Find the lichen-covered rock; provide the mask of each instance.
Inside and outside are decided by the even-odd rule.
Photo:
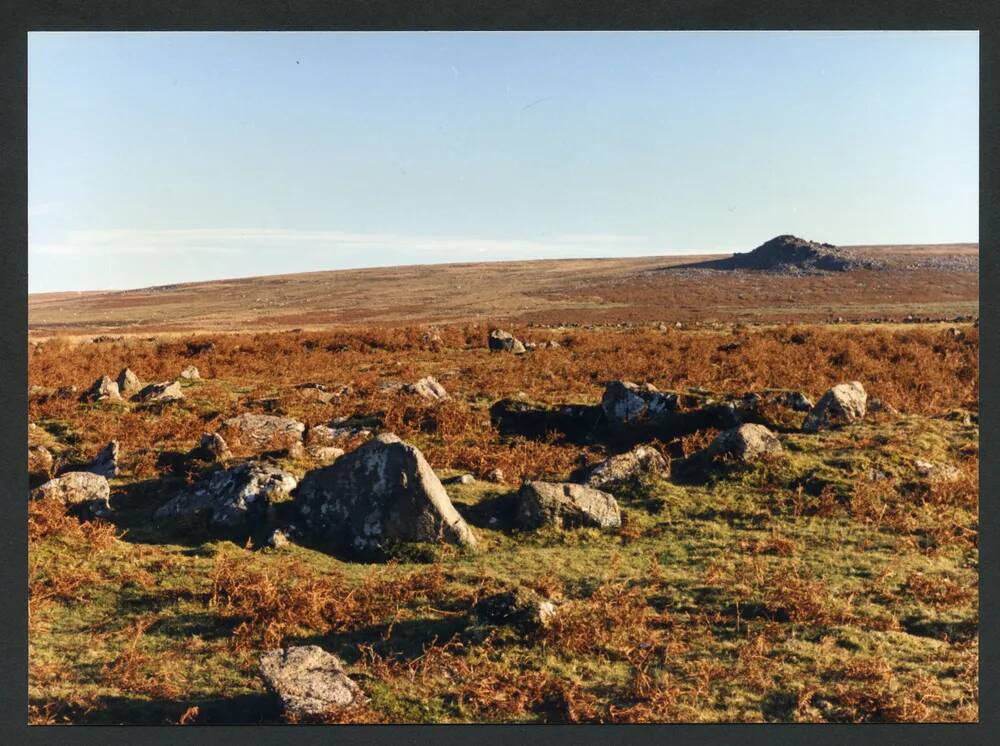
[[[88,390],[80,396],[81,401],[95,402],[102,401],[117,401],[122,399],[119,389],[118,384],[107,375],[101,375],[92,385]]]
[[[738,427],[722,432],[712,441],[707,450],[707,456],[712,459],[723,458],[729,458],[744,464],[750,463],[766,455],[774,455],[782,453],[783,449],[780,441],[776,435],[763,425],[755,424],[745,424]]]
[[[588,486],[603,490],[613,485],[648,476],[669,475],[669,464],[658,451],[648,446],[639,446],[629,452],[612,456],[604,461],[586,470],[582,476],[582,481]]]
[[[167,382],[151,383],[142,388],[139,392],[132,396],[132,400],[142,402],[149,402],[166,403],[178,401],[184,398],[179,381],[165,381]]]
[[[340,391],[333,391],[328,389],[324,384],[308,382],[295,386],[296,390],[300,397],[304,399],[316,401],[324,404],[329,403],[342,394],[346,387],[340,387]]]
[[[394,542],[448,542],[474,547],[476,539],[468,525],[454,507],[440,481],[417,448],[404,442],[394,434],[386,433],[371,440],[327,466],[307,473],[295,493],[296,504],[305,530],[318,539],[347,547],[359,552],[377,551]]]
[[[442,385],[434,377],[428,376],[414,383],[401,386],[404,393],[416,395],[428,401],[434,402],[448,399],[449,395]]]
[[[266,686],[279,700],[286,716],[320,716],[350,705],[364,702],[366,698],[357,684],[347,675],[339,658],[314,645],[307,645],[267,651],[260,657],[260,672]]]
[[[271,502],[277,495],[290,493],[295,487],[297,482],[294,476],[272,465],[250,461],[229,469],[213,472],[187,490],[178,495],[157,510],[154,515],[155,520],[169,520],[187,516],[206,515],[211,525],[228,528],[240,528],[264,520]]]
[[[489,349],[494,352],[511,352],[515,354],[522,354],[526,352],[524,344],[510,333],[502,330],[497,329],[490,332],[488,339]]]
[[[827,391],[807,416],[802,427],[804,431],[813,432],[823,429],[850,424],[864,417],[866,413],[867,395],[864,388],[860,382],[854,381],[836,385]]]
[[[310,457],[317,461],[329,463],[344,455],[345,451],[339,447],[318,445],[311,445],[306,447],[306,451]]]
[[[105,477],[88,472],[67,472],[35,489],[31,494],[32,499],[58,499],[69,507],[81,508],[95,516],[104,516],[110,512],[110,485]]]
[[[142,385],[141,381],[138,377],[130,368],[126,367],[121,370],[117,378],[117,383],[121,397],[130,397],[142,389]]]
[[[648,383],[641,386],[627,381],[613,381],[607,384],[601,402],[601,407],[607,422],[612,431],[619,431],[640,423],[654,423],[661,417],[677,412],[679,408],[679,400],[676,394],[660,392],[655,387]]]
[[[301,444],[305,427],[304,423],[291,418],[265,414],[246,413],[226,420],[220,426],[219,433],[226,441],[234,452],[252,454],[289,449],[296,443]]]
[[[614,497],[607,493],[581,484],[528,481],[523,484],[517,495],[517,521],[522,527],[531,529],[551,525],[567,528],[585,527],[612,528],[621,526],[620,509]]]
[[[186,380],[200,380],[200,374],[197,367],[193,365],[189,365],[180,372],[180,377]]]

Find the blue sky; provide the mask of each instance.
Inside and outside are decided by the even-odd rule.
[[[974,33],[414,33],[34,33],[29,35],[29,291],[135,288],[183,281],[353,267],[458,261],[745,251],[782,232],[837,244],[978,241],[978,35]]]

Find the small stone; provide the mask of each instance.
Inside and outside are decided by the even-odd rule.
[[[608,493],[578,484],[529,481],[524,483],[518,493],[517,519],[523,528],[538,528],[548,524],[568,528],[589,526],[601,528],[612,528],[621,526],[620,509],[614,497]]]
[[[499,468],[495,468],[486,474],[485,479],[492,483],[501,484],[505,484],[505,476],[503,470]]]
[[[151,383],[142,388],[138,393],[131,397],[133,401],[167,403],[181,400],[185,397],[178,381],[166,381],[168,382]]]
[[[139,378],[130,368],[126,367],[121,370],[117,379],[117,384],[119,388],[120,395],[124,397],[130,397],[142,389],[142,384]]]
[[[82,401],[96,402],[101,401],[116,401],[122,399],[119,389],[118,384],[107,375],[103,375],[97,379],[87,391],[80,397]]]
[[[275,549],[281,549],[289,546],[290,542],[285,533],[279,529],[275,529],[270,536],[267,543],[271,547]]]
[[[200,375],[198,369],[193,365],[189,365],[183,369],[180,373],[180,377],[187,380],[200,380]]]
[[[522,354],[527,351],[523,343],[508,332],[497,329],[490,332],[488,339],[488,345],[490,350],[494,352],[511,352],[515,354]]]
[[[442,385],[434,377],[428,376],[412,384],[408,384],[401,387],[401,389],[404,393],[416,395],[428,401],[435,402],[449,399],[449,395]]]
[[[711,458],[728,457],[744,464],[750,463],[766,455],[776,455],[782,453],[783,449],[780,441],[776,435],[763,425],[755,424],[745,424],[738,427],[722,432],[712,441],[707,450],[707,455]]]
[[[850,424],[864,417],[866,413],[867,395],[864,388],[860,382],[854,381],[836,385],[826,392],[803,422],[802,429],[807,432],[815,432],[822,429]]]

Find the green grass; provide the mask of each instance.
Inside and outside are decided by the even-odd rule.
[[[785,436],[786,456],[750,469],[722,472],[702,483],[651,482],[618,491],[627,526],[623,533],[593,530],[521,532],[512,527],[508,514],[511,489],[481,482],[446,488],[481,540],[477,552],[437,546],[408,547],[395,555],[399,576],[440,565],[446,584],[434,595],[401,607],[390,617],[341,632],[305,628],[287,632],[283,643],[315,642],[342,656],[371,699],[370,710],[389,722],[603,719],[718,721],[875,720],[965,720],[977,718],[977,504],[974,497],[927,491],[913,470],[913,458],[958,464],[979,431],[944,419],[906,417],[870,421],[838,432]],[[283,550],[244,548],[245,536],[229,542],[156,533],[147,520],[173,486],[154,483],[118,516],[125,536],[103,552],[86,552],[55,534],[31,543],[40,578],[76,573],[85,577],[74,592],[41,606],[32,618],[30,698],[34,720],[85,723],[174,723],[190,706],[199,708],[194,722],[275,722],[280,719],[255,672],[256,647],[235,645],[238,619],[227,618],[211,600],[211,576],[218,556],[235,557],[248,567],[282,569],[295,559],[317,577],[337,572],[356,584],[379,568],[296,546]],[[643,639],[615,643],[612,633],[595,633],[593,647],[580,653],[567,640],[498,629],[498,638],[484,643],[469,635],[468,601],[486,578],[497,586],[525,584],[548,588],[566,607],[586,611],[600,589],[621,584],[637,593],[650,618],[646,644],[653,652],[643,659]],[[496,672],[503,672],[513,693],[530,672],[557,683],[556,692],[505,707],[483,694]],[[890,477],[881,515],[852,506],[852,498],[870,468]],[[937,602],[907,584],[915,574],[968,591]],[[436,668],[420,657],[425,648],[454,639],[463,643]],[[111,668],[130,649],[136,657],[125,676]],[[653,695],[633,686],[638,670],[651,678]],[[69,430],[57,422],[39,424],[63,438]],[[363,647],[370,646],[385,666],[375,666]]]

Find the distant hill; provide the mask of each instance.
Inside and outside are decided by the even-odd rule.
[[[34,335],[142,334],[195,331],[309,329],[365,325],[395,325],[507,320],[543,324],[723,321],[804,321],[834,318],[900,318],[907,316],[978,314],[978,245],[970,244],[835,247],[781,235],[746,254],[595,259],[574,259],[408,266],[317,272],[168,285],[134,290],[29,295],[29,332]]]

